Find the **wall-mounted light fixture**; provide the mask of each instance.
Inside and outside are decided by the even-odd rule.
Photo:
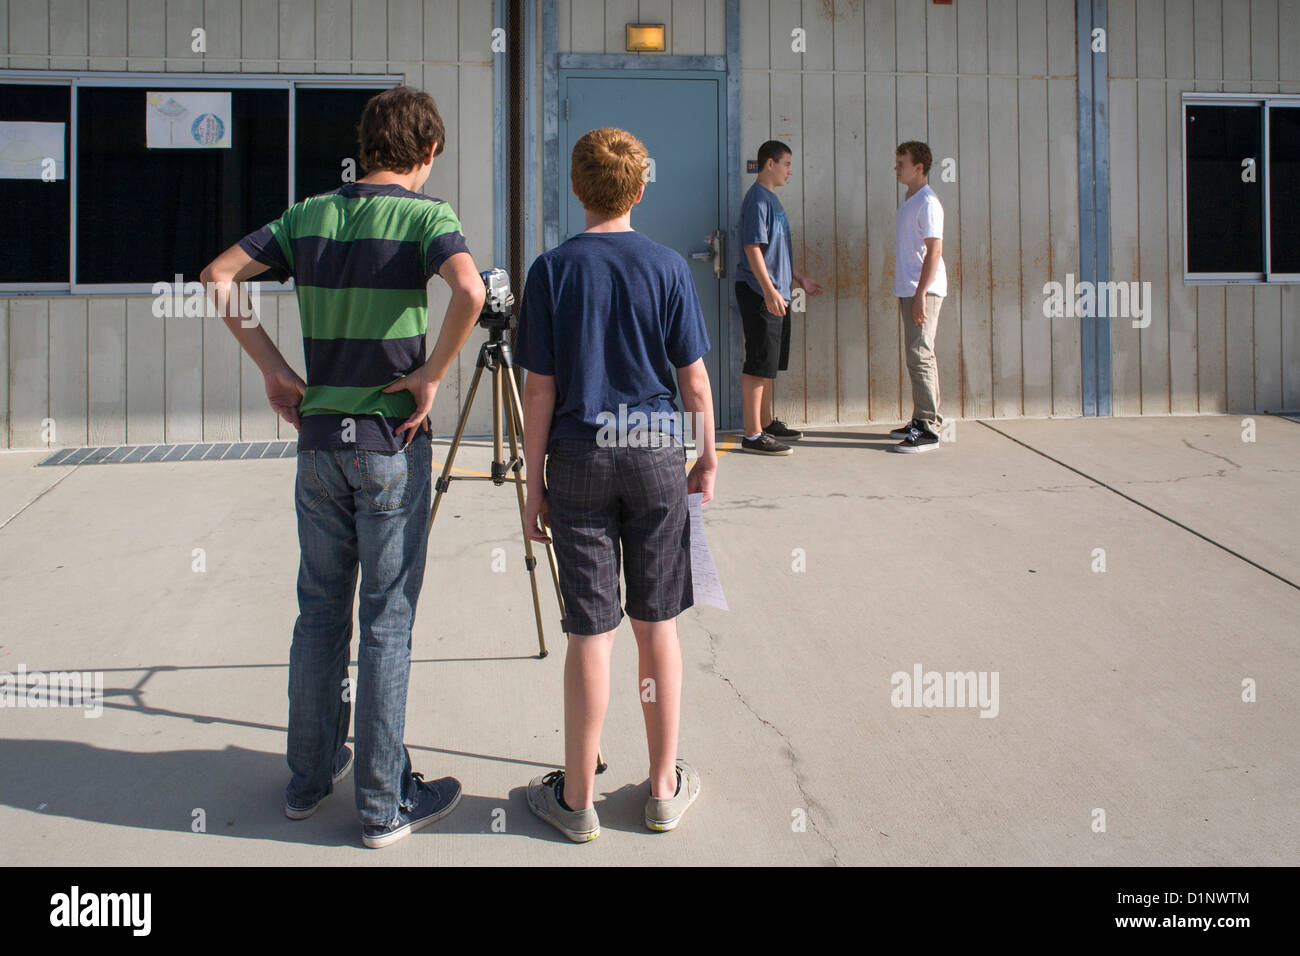
[[[662,52],[666,50],[665,35],[665,24],[640,24],[628,23],[626,27],[626,50],[630,52]]]

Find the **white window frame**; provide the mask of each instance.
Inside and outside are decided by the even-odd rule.
[[[1271,190],[1269,110],[1274,106],[1300,108],[1300,94],[1183,92],[1181,96],[1180,111],[1182,159],[1182,216],[1184,285],[1276,285],[1300,283],[1300,273],[1276,273],[1271,270]],[[1263,174],[1263,225],[1264,271],[1250,273],[1188,272],[1188,236],[1190,216],[1187,189],[1187,107],[1195,105],[1256,105],[1262,109],[1263,127],[1261,144],[1260,169]]]
[[[223,90],[246,89],[286,90],[288,94],[288,194],[285,198],[284,209],[290,205],[296,189],[296,93],[298,89],[356,89],[391,88],[404,84],[404,76],[395,74],[351,74],[223,73],[76,71],[0,69],[0,93],[6,85],[49,85],[69,87],[70,109],[67,134],[68,158],[66,173],[70,191],[68,234],[70,248],[69,283],[0,282],[0,298],[114,295],[152,295],[152,283],[80,283],[76,282],[77,250],[77,89],[85,87],[137,88],[182,86],[187,88]],[[271,293],[292,292],[294,287],[292,279],[287,282],[262,282],[265,291]],[[157,281],[173,281],[168,275]]]

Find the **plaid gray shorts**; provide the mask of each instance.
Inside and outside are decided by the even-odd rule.
[[[594,635],[616,629],[623,617],[619,580],[621,551],[623,575],[627,586],[626,613],[635,619],[652,622],[672,619],[693,605],[688,508],[684,448],[678,443],[656,448],[601,447],[592,440],[563,438],[552,441],[546,468],[550,531],[556,554],[561,590],[565,604],[565,629],[569,634]]]

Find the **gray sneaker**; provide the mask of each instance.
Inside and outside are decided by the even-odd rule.
[[[578,810],[567,809],[560,803],[559,794],[563,786],[564,770],[557,770],[532,779],[527,790],[527,799],[529,807],[536,815],[554,826],[575,842],[582,843],[596,839],[600,834],[599,820],[594,807]]]
[[[645,823],[648,829],[658,832],[664,832],[674,829],[687,808],[693,803],[700,793],[701,786],[699,774],[685,761],[678,757],[676,764],[678,787],[674,796],[667,798],[656,798],[652,795],[648,797],[645,807]]]

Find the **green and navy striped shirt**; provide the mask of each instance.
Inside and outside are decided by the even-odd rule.
[[[459,221],[448,203],[395,185],[356,182],[294,204],[281,217],[242,239],[238,245],[253,259],[270,267],[267,274],[281,282],[293,277],[300,311],[306,369],[306,390],[301,405],[302,425],[297,444],[301,450],[336,448],[399,451],[405,441],[393,431],[415,411],[413,395],[405,390],[386,395],[381,389],[424,364],[428,306],[427,283],[451,254],[468,251]],[[349,420],[356,441],[344,441]]]

